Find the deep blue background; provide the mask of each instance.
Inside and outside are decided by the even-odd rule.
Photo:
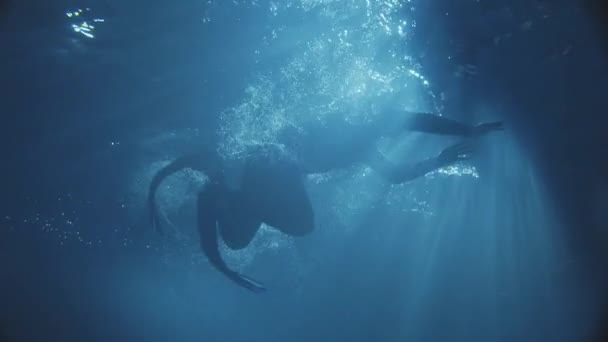
[[[264,26],[265,7],[215,6],[214,20],[203,27],[197,12],[203,5],[193,2],[152,4],[138,1],[103,4],[108,21],[98,39],[80,42],[77,49],[63,20],[52,18],[78,2],[23,2],[0,6],[1,144],[0,249],[0,322],[7,338],[39,340],[111,340],[115,338],[139,340],[222,340],[228,330],[233,339],[247,340],[272,339],[297,331],[300,340],[336,339],[392,341],[401,324],[398,311],[389,304],[400,296],[397,284],[375,302],[373,320],[361,313],[369,326],[349,327],[339,316],[358,313],[349,310],[349,303],[366,290],[348,283],[332,304],[327,298],[294,298],[290,302],[278,303],[271,298],[246,300],[241,305],[266,305],[287,310],[284,314],[302,318],[298,327],[256,320],[235,319],[223,326],[206,326],[204,318],[197,328],[195,314],[224,304],[205,298],[208,308],[188,304],[191,297],[202,297],[186,270],[158,265],[158,253],[144,247],[157,241],[142,221],[133,223],[121,197],[135,162],[155,157],[138,155],[137,141],[161,132],[196,127],[206,134],[214,131],[218,124],[216,113],[240,99],[242,89],[258,66],[243,55],[257,46]],[[515,24],[540,17],[532,2],[522,0],[489,2],[435,0],[418,3],[418,32],[411,43],[421,51],[429,51],[427,77],[451,94],[444,105],[453,112],[468,113],[467,97],[482,97],[509,113],[505,120],[533,158],[562,224],[554,231],[576,260],[576,279],[561,279],[572,290],[562,304],[533,310],[525,324],[505,322],[501,333],[480,333],[479,338],[507,336],[511,328],[531,340],[560,340],[577,341],[590,339],[601,330],[601,303],[606,302],[608,223],[608,170],[606,122],[606,98],[608,67],[601,6],[589,2],[553,1],[554,17],[534,23],[534,30],[518,34],[496,46],[491,40]],[[24,218],[52,216],[67,210],[78,213],[78,224],[96,230],[90,234],[108,241],[106,248],[88,249],[77,243],[61,245]],[[458,322],[446,307],[465,316],[468,309],[450,295],[436,298],[437,313],[425,331],[438,331],[434,337],[418,336],[418,340],[446,340],[440,331],[450,331],[454,339],[474,338],[478,320]],[[158,299],[159,303],[112,303],[114,292],[156,295],[150,281],[161,287],[182,288],[179,294]],[[314,321],[305,305],[315,301],[337,308],[335,321]],[[458,64],[475,64],[480,71],[477,77],[455,79],[451,73]],[[438,277],[444,282],[455,281],[468,265],[459,265]],[[175,307],[174,321],[163,328],[163,315],[152,313]],[[343,262],[362,263],[351,250]],[[445,52],[455,55],[452,60],[433,58]],[[130,225],[128,233],[106,228]],[[561,55],[563,45],[573,45],[570,53]],[[500,13],[506,6],[513,15],[504,18]],[[542,315],[557,317],[543,324]],[[379,273],[380,279],[390,283],[392,278]],[[110,141],[120,141],[120,148],[110,147]],[[132,316],[145,311],[141,322]],[[132,242],[128,249],[122,245],[124,238]],[[247,322],[259,325],[259,329],[247,328]],[[484,317],[480,309],[471,317]],[[584,299],[578,299],[574,293],[585,293]],[[193,332],[207,331],[206,337]]]

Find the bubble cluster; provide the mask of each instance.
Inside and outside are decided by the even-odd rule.
[[[401,106],[409,108],[436,107],[428,81],[422,74],[421,66],[415,62],[407,52],[408,34],[412,4],[407,1],[340,1],[302,0],[298,1],[269,2],[269,20],[279,22],[288,21],[281,16],[302,16],[305,20],[304,28],[294,33],[292,28],[286,25],[270,26],[255,57],[272,59],[277,49],[289,49],[290,59],[273,65],[269,70],[262,70],[246,88],[242,100],[224,111],[221,121],[222,151],[226,156],[238,155],[252,145],[265,144],[280,144],[279,136],[286,129],[306,130],[307,124],[324,119],[337,113],[346,116],[349,121],[369,120],[374,113],[369,110],[369,104],[398,96]],[[315,32],[303,36],[300,32]]]

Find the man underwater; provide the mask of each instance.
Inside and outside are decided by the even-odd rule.
[[[363,124],[348,123],[342,116],[334,116],[329,122],[312,127],[302,134],[291,134],[285,138],[288,153],[271,146],[259,146],[243,160],[244,165],[240,185],[236,188],[229,186],[225,178],[225,166],[216,151],[178,158],[160,170],[154,177],[149,188],[148,202],[153,226],[159,228],[161,213],[155,202],[155,194],[162,181],[170,175],[182,169],[189,168],[205,173],[209,177],[209,181],[198,195],[197,204],[199,230],[202,250],[214,267],[236,283],[254,292],[263,292],[267,289],[260,283],[229,268],[221,257],[218,246],[218,234],[229,248],[236,250],[244,248],[249,244],[260,227],[264,223],[290,236],[304,236],[314,230],[314,212],[304,184],[305,175],[340,169],[359,163],[368,165],[391,184],[403,183],[424,175],[432,171],[466,158],[473,151],[469,143],[461,143],[448,147],[437,156],[412,164],[398,164],[388,161],[376,148],[376,141],[383,137],[390,137],[405,131],[411,131],[468,138],[476,138],[490,132],[504,129],[501,121],[471,126],[433,114],[404,112],[400,110],[383,112],[383,119]]]

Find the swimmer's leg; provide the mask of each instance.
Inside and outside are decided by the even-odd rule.
[[[266,210],[264,220],[268,224],[286,234],[292,236],[303,236],[311,233],[314,229],[314,212],[309,197],[302,180],[298,179],[290,182],[281,182],[277,188],[273,190],[273,196],[267,200],[266,205],[269,209],[274,208],[274,210]]]
[[[150,215],[150,222],[154,230],[163,233],[161,226],[161,222],[167,222],[176,232],[177,229],[170,221],[167,216],[158,206],[156,200],[156,194],[162,182],[168,177],[177,172],[188,168],[206,173],[208,177],[214,181],[222,182],[221,169],[222,169],[221,160],[214,150],[205,149],[201,154],[183,156],[176,159],[158,171],[154,176],[149,186],[147,203]]]
[[[262,284],[251,279],[230,269],[223,260],[219,250],[218,241],[217,226],[221,203],[221,197],[224,191],[222,187],[216,184],[210,184],[199,193],[197,204],[198,214],[198,226],[201,242],[201,247],[204,253],[212,265],[234,282],[254,292],[263,292],[267,290]]]
[[[470,143],[461,143],[453,145],[445,149],[437,156],[413,164],[401,163],[395,163],[385,158],[380,152],[376,151],[370,162],[370,167],[380,174],[384,179],[392,184],[401,184],[423,176],[428,173],[440,168],[454,163],[458,161],[467,159],[473,151],[473,145]]]
[[[221,237],[228,247],[234,250],[238,250],[247,247],[261,226],[262,222],[257,216],[252,207],[245,203],[240,192],[234,191],[227,191],[219,212],[218,221]]]
[[[304,174],[297,164],[291,161],[279,159],[254,161],[247,165],[244,175],[241,194],[250,209],[265,223],[291,236],[302,236],[311,232],[314,228],[314,215],[312,205],[304,185]]]

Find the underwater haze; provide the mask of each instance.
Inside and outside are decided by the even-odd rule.
[[[586,0],[190,0],[168,1],[56,0],[0,1],[1,162],[0,231],[0,341],[605,341],[608,322],[608,175],[606,103],[608,64],[605,6]],[[226,165],[236,165],[255,147],[272,146],[290,155],[290,141],[322,123],[332,140],[342,141],[344,131],[327,124],[336,121],[358,124],[378,121],[388,101],[404,111],[432,113],[471,125],[503,120],[505,130],[479,138],[470,157],[401,184],[389,184],[369,166],[357,164],[305,176],[304,185],[314,211],[314,231],[304,236],[290,236],[264,223],[248,247],[235,251],[220,242],[220,250],[228,266],[263,282],[268,291],[256,294],[236,285],[215,269],[201,251],[196,208],[197,195],[210,184],[208,174],[189,169],[170,176],[158,190],[158,205],[171,224],[163,235],[151,227],[146,199],[154,174],[179,156],[214,149]],[[392,161],[414,162],[439,155],[444,148],[461,141],[454,137],[407,132],[377,141],[377,149]],[[237,165],[230,176],[237,184],[242,171]],[[313,152],[318,159],[329,158],[323,149]]]

